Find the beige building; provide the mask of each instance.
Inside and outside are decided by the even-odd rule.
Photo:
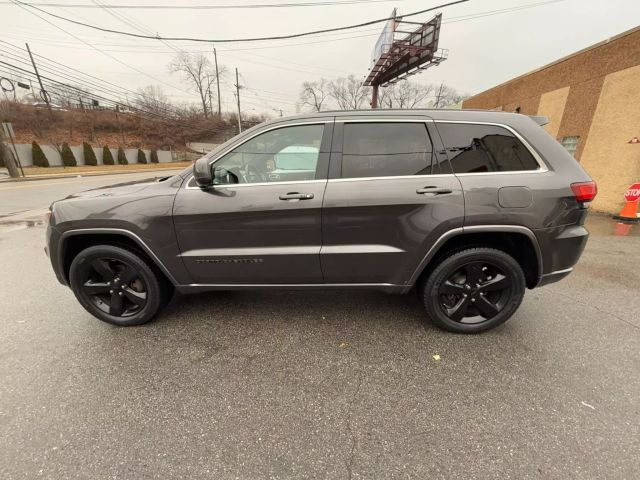
[[[594,209],[616,214],[624,204],[623,194],[629,185],[640,180],[640,143],[630,143],[634,137],[640,138],[640,27],[637,27],[476,95],[464,101],[463,109],[490,109],[519,112],[524,114],[548,116],[549,122],[544,128],[568,149],[598,183],[599,193],[593,205]]]

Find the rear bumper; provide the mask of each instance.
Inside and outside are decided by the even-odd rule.
[[[573,267],[565,269],[544,274],[541,276],[536,287],[539,287],[554,283],[563,279],[567,276],[573,271]]]
[[[588,231],[581,225],[566,225],[568,226],[555,227],[547,229],[534,230],[542,255],[542,263],[543,267],[537,286],[543,286],[560,280],[569,275],[578,261],[586,245],[589,235]]]

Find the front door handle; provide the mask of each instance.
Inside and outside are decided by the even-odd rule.
[[[425,186],[427,187],[417,189],[416,192],[418,194],[432,194],[437,195],[444,194],[448,194],[452,193],[452,190],[447,188],[441,188],[433,186]]]
[[[280,200],[307,200],[312,199],[314,198],[314,194],[308,194],[295,192],[292,192],[278,196]]]

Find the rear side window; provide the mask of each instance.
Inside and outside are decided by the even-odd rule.
[[[437,127],[446,148],[454,173],[498,172],[535,170],[539,169],[539,165],[531,153],[518,138],[505,128],[491,125],[472,124],[438,123]]]
[[[373,123],[345,123],[342,162],[342,178],[426,175],[431,173],[433,149],[425,123],[377,122]]]

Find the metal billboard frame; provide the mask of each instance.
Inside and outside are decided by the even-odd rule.
[[[439,64],[448,58],[448,50],[438,48],[442,14],[438,14],[426,22],[413,22],[402,20],[402,16],[398,21],[395,8],[375,45],[372,60],[372,67],[363,85],[373,87],[372,108],[377,108],[378,89],[391,84]],[[399,30],[405,25],[418,27],[411,31]]]

